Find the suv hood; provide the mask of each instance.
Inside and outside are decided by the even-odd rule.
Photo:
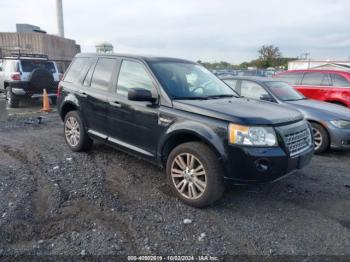
[[[180,110],[210,117],[244,125],[275,125],[299,121],[303,119],[303,115],[296,110],[287,107],[272,103],[243,98],[230,98],[226,99],[195,100],[174,100],[173,103],[174,108]]]
[[[323,120],[332,120],[337,119],[346,120],[350,121],[350,109],[346,107],[326,102],[310,99],[302,99],[304,100],[290,101],[286,101],[285,103],[291,106],[296,109],[300,110],[306,116],[316,116]]]

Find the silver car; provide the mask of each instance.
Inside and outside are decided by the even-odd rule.
[[[350,109],[342,106],[316,100],[308,99],[285,82],[268,78],[250,77],[223,77],[222,80],[232,88],[240,95],[249,98],[268,101],[269,102],[278,103],[301,111],[312,126],[315,145],[315,153],[320,153],[325,151],[330,148],[335,149],[350,149]]]

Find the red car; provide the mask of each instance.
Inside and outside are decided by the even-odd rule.
[[[314,70],[310,69],[308,70],[292,70],[283,72],[276,75],[275,77],[283,81],[288,83],[306,96],[313,99],[320,100],[337,104],[345,106],[350,107],[350,74],[349,72],[333,70]]]

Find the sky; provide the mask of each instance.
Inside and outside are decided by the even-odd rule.
[[[296,57],[303,53],[310,53],[312,59],[350,59],[350,0],[289,0],[285,1],[271,0],[121,0],[63,0],[65,37],[76,40],[81,46],[83,52],[90,52],[95,50],[94,45],[102,41],[107,41],[113,44],[116,52],[138,54],[178,57],[196,61],[199,60],[212,62],[219,61],[226,61],[237,64],[257,58],[257,51],[262,45],[271,44],[278,46],[284,56]],[[15,31],[15,23],[27,23],[39,26],[50,34],[58,34],[55,7],[55,0],[0,0],[0,32],[8,32]]]

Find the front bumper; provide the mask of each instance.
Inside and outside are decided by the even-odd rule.
[[[265,183],[277,180],[284,176],[304,167],[310,162],[314,152],[313,146],[311,146],[301,153],[291,158],[282,148],[265,148],[233,147],[230,148],[228,154],[230,156],[225,165],[226,167],[226,172],[227,176],[225,178],[236,184],[256,184]]]
[[[332,124],[328,123],[327,125],[327,129],[329,133],[331,142],[330,147],[333,149],[350,150],[350,129],[345,129],[334,127]]]

